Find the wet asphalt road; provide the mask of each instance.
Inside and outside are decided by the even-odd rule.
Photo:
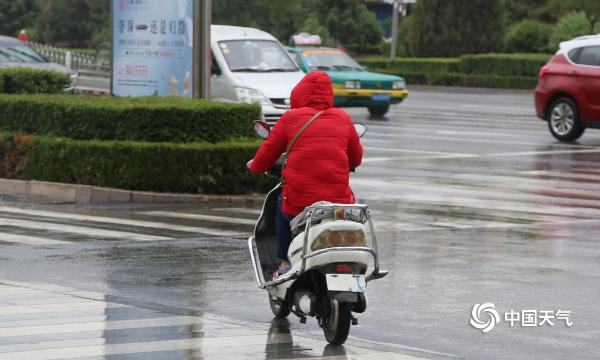
[[[351,338],[344,349],[327,349],[314,320],[302,326],[293,318],[290,325],[272,323],[265,292],[256,289],[244,239],[257,212],[252,209],[203,209],[187,206],[142,205],[128,206],[83,206],[34,204],[7,198],[0,202],[0,285],[0,359],[16,359],[15,354],[46,356],[33,343],[61,342],[48,347],[80,349],[55,353],[55,358],[77,357],[99,359],[282,358],[341,355],[335,359],[385,357],[372,351],[385,351],[389,359],[437,358],[428,351],[472,359],[600,359],[600,267],[600,131],[588,130],[577,144],[560,144],[550,136],[545,124],[535,117],[530,93],[417,89],[404,104],[393,107],[386,121],[370,120],[362,109],[348,110],[356,122],[365,122],[370,130],[363,140],[366,161],[351,178],[356,195],[373,209],[382,256],[382,267],[391,270],[389,277],[368,285],[369,308],[351,331]],[[104,318],[98,321],[102,334],[78,332],[40,334],[29,320],[52,324],[52,317],[60,317],[62,322],[82,316]],[[551,319],[554,325],[524,327],[519,321],[511,327],[503,315],[510,311],[536,310],[538,315],[569,311],[570,328],[562,319]],[[502,321],[485,334],[469,325],[472,307],[479,303],[493,303]],[[163,316],[174,325],[158,328],[127,322]],[[24,293],[46,305],[45,313],[13,308],[27,304],[28,298]],[[92,301],[70,310],[53,310],[55,304],[79,300]],[[2,337],[17,326],[24,326],[22,336]],[[154,352],[142,353],[149,341],[155,344]],[[232,345],[242,333],[249,342]],[[76,311],[68,314],[43,315],[55,311]],[[93,348],[101,338],[102,350]],[[206,330],[191,329],[200,323]]]

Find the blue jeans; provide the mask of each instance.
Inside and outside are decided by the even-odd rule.
[[[282,207],[282,199],[279,195],[278,202],[278,206],[276,218],[276,235],[278,242],[278,248],[277,257],[282,260],[288,260],[287,255],[288,250],[292,240],[290,221],[292,220],[292,217],[283,212]]]

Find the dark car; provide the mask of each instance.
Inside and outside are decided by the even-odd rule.
[[[600,128],[600,36],[585,36],[561,43],[560,49],[552,59],[540,69],[538,85],[535,90],[535,103],[537,115],[548,122],[549,129],[553,136],[559,140],[567,142],[576,140],[582,135],[586,128]]]

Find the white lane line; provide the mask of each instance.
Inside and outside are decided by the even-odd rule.
[[[518,181],[514,181],[514,186],[510,187],[510,183],[502,184],[491,191],[487,188],[475,187],[471,185],[437,184],[429,184],[402,180],[382,181],[362,179],[353,179],[352,184],[362,186],[374,186],[379,189],[385,189],[388,194],[402,198],[403,194],[426,194],[430,197],[435,198],[441,203],[446,199],[461,196],[479,201],[487,201],[491,202],[499,200],[512,201],[515,205],[524,204],[528,205],[533,204],[539,207],[564,207],[564,209],[576,209],[590,216],[600,216],[600,198],[596,192],[573,190],[560,191],[560,189],[544,190],[544,185],[540,184],[536,187],[530,187],[525,191],[526,186],[518,185]],[[586,200],[586,196],[595,196]]]
[[[34,229],[40,229],[59,232],[76,234],[106,238],[125,239],[140,241],[169,240],[172,240],[173,238],[159,236],[145,235],[136,233],[110,230],[106,230],[95,228],[45,222],[38,222],[9,218],[0,218],[0,225]]]
[[[530,171],[523,171],[519,173],[530,175],[539,175],[543,176],[560,178],[576,180],[585,180],[600,181],[600,175],[584,174],[583,173],[569,172],[546,171],[540,170],[534,170]]]
[[[515,156],[542,155],[565,154],[590,153],[600,153],[600,148],[596,148],[594,149],[584,149],[562,150],[538,151],[513,152],[500,153],[484,154],[481,156],[496,157]]]
[[[234,213],[249,214],[256,215],[260,215],[262,211],[261,209],[243,208],[215,208],[210,210],[219,211],[225,211]]]
[[[80,322],[76,321],[68,324],[58,324],[18,327],[0,327],[0,339],[11,337],[71,333],[111,330],[131,329],[157,327],[180,326],[211,324],[218,323],[201,317],[186,316],[168,317],[164,317],[158,318],[144,319],[109,321],[104,320],[93,322]]]
[[[145,212],[140,212],[140,214],[152,216],[156,216],[176,218],[187,219],[200,220],[204,220],[223,223],[238,224],[249,225],[253,225],[257,222],[255,220],[239,218],[209,215],[200,214],[184,213],[177,212],[157,211],[147,211]]]
[[[419,150],[411,149],[389,148],[369,146],[364,146],[363,149],[366,150],[378,151],[389,152],[396,152],[414,154],[438,155],[444,156],[461,157],[472,157],[477,155],[462,153],[452,153],[435,151]]]
[[[43,342],[32,344],[27,344],[0,346],[0,360],[26,360],[35,359],[54,360],[78,357],[85,357],[132,354],[165,351],[188,350],[208,348],[240,348],[248,346],[269,344],[286,343],[290,341],[289,334],[274,334],[267,339],[263,333],[259,335],[249,335],[173,340],[118,344],[106,344],[103,338],[66,341]]]
[[[71,242],[56,240],[30,236],[21,235],[6,233],[0,233],[0,242],[18,243],[22,244],[33,245],[54,245],[67,244],[71,244]]]
[[[105,309],[108,307],[113,308],[121,308],[130,307],[129,305],[125,305],[113,303],[109,304],[95,301],[82,301],[76,303],[60,304],[40,305],[36,306],[34,305],[26,306],[14,305],[4,306],[0,305],[0,316],[29,314],[48,313],[54,313],[66,311],[88,310]]]
[[[157,222],[135,220],[96,216],[84,215],[47,211],[0,206],[0,212],[4,212],[18,214],[36,216],[50,217],[63,219],[76,220],[133,226],[150,228],[171,230],[201,234],[224,236],[238,236],[245,235],[245,233],[233,231],[220,230],[201,227],[184,226],[180,225]],[[160,240],[169,240],[173,238],[160,237]]]
[[[375,137],[367,137],[361,141],[363,144],[371,142],[382,142],[389,145],[391,140],[397,140],[401,138],[407,138],[411,140],[418,139],[435,140],[464,143],[465,142],[473,143],[496,144],[508,144],[530,146],[537,146],[541,145],[538,143],[522,141],[504,140],[496,140],[489,137],[474,138],[454,137],[450,137],[430,135],[412,134],[401,133],[397,134],[393,133],[381,134],[377,133],[378,137],[389,137],[385,139],[375,139]],[[565,144],[552,144],[553,147],[564,147],[568,148],[572,147],[577,149],[584,148],[597,149],[597,147],[582,145],[573,146],[573,145],[568,146]]]

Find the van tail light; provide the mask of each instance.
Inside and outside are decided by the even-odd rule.
[[[364,246],[366,245],[365,233],[361,230],[346,230],[336,231],[324,230],[313,242],[310,248],[314,251],[332,247],[341,247]]]
[[[541,68],[539,72],[539,78],[543,78],[549,71],[550,70],[548,66],[546,65],[542,67]]]

